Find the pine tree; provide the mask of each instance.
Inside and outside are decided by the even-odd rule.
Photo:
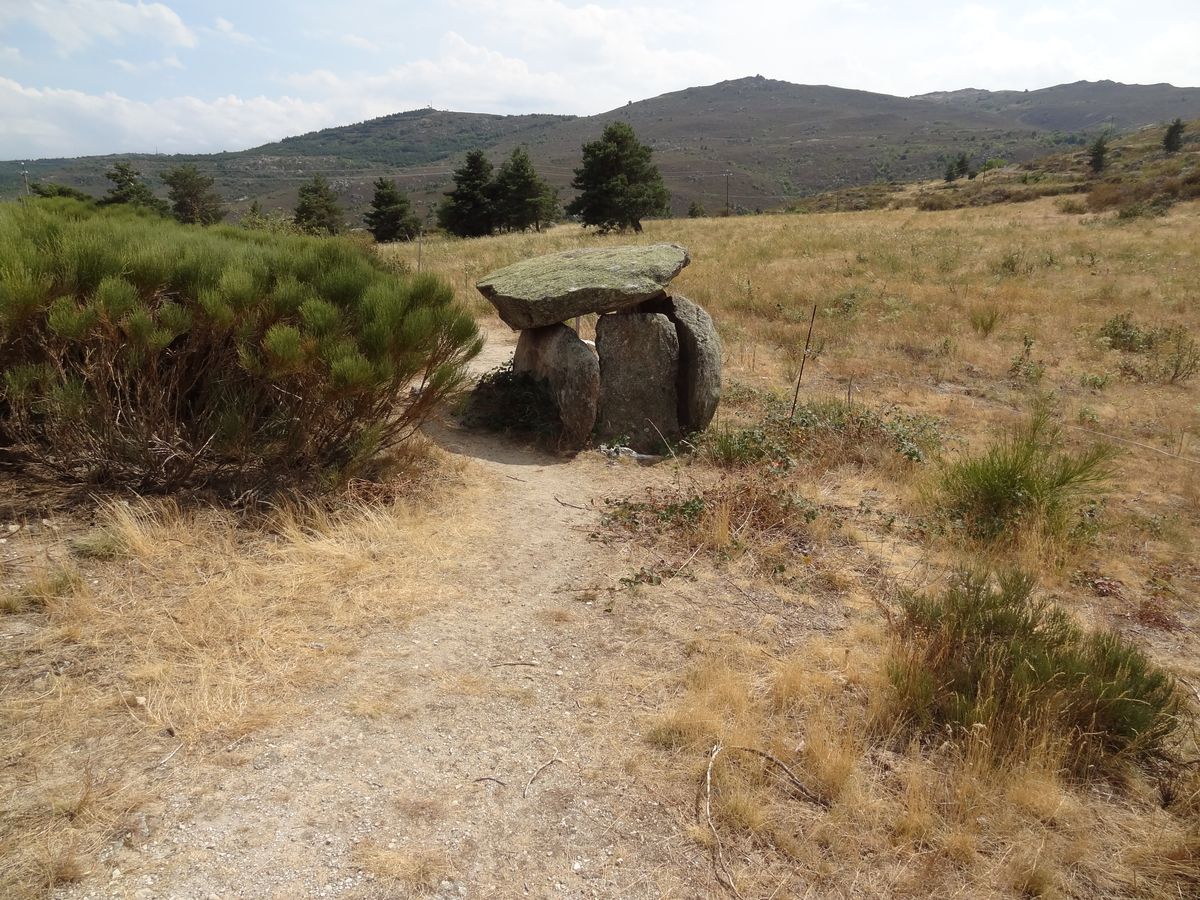
[[[1177,117],[1168,127],[1164,135],[1162,145],[1166,152],[1171,153],[1180,151],[1182,147],[1182,138],[1185,128],[1182,119]]]
[[[557,206],[557,197],[548,184],[538,176],[526,151],[518,147],[500,167],[493,186],[493,226],[508,231],[525,231],[531,228],[540,231],[542,224],[551,218],[553,208]]]
[[[320,175],[315,175],[311,180],[301,186],[293,220],[295,225],[303,231],[314,234],[325,233],[338,234],[343,228],[343,213],[337,203],[337,197],[326,179]]]
[[[1089,146],[1089,166],[1094,174],[1099,174],[1104,168],[1106,164],[1108,151],[1107,139],[1107,135],[1102,134]]]
[[[707,214],[705,208],[701,202],[697,200],[695,200],[690,203],[687,214],[689,218],[704,218]]]
[[[176,219],[182,223],[208,225],[214,224],[224,219],[225,211],[221,197],[214,189],[214,179],[201,173],[194,165],[186,164],[170,170],[162,176],[164,183],[168,185],[168,193]]]
[[[449,233],[462,237],[476,237],[490,234],[493,229],[493,199],[494,189],[492,179],[493,167],[481,150],[476,149],[469,152],[463,165],[453,173],[455,189],[447,193],[438,213],[439,225]]]
[[[137,170],[128,162],[118,162],[104,176],[113,183],[108,192],[99,202],[103,205],[127,204],[147,208],[164,215],[168,212],[168,207],[164,200],[156,198],[150,188],[141,179],[141,172]]]
[[[375,190],[370,209],[364,216],[368,229],[377,242],[409,241],[416,237],[420,230],[420,219],[413,213],[408,195],[400,190],[393,179],[381,177],[374,182]]]
[[[640,233],[642,217],[669,214],[669,194],[656,167],[649,161],[653,150],[639,142],[631,126],[618,121],[607,126],[599,140],[583,145],[582,166],[576,170],[572,186],[581,193],[567,207],[567,213],[578,215],[585,226],[597,226],[601,232],[630,228]]]

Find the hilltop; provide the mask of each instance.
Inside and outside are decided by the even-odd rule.
[[[697,201],[713,212],[725,206],[747,210],[776,208],[821,192],[881,182],[919,180],[939,175],[945,159],[965,150],[974,158],[1023,162],[1085,142],[1085,135],[1110,127],[1120,133],[1176,117],[1200,118],[1200,89],[1085,81],[1033,91],[962,90],[907,98],[821,85],[799,85],[755,76],[672,92],[588,117],[537,115],[506,116],[421,109],[300,135],[239,152],[189,156],[128,155],[157,188],[163,170],[190,161],[214,176],[223,195],[238,209],[257,198],[268,207],[291,208],[297,186],[318,171],[331,179],[349,213],[360,211],[369,200],[371,181],[380,175],[397,176],[423,210],[436,203],[449,184],[451,171],[470,148],[482,147],[497,161],[518,145],[526,145],[538,169],[566,196],[582,143],[594,138],[609,121],[628,121],[655,150],[678,216]],[[102,173],[118,157],[37,160],[27,165],[32,176],[100,193],[107,187]],[[0,192],[14,196],[20,189],[20,163],[0,163]]]

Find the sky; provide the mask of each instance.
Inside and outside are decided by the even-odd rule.
[[[336,0],[240,0],[0,0],[0,159],[138,152],[188,153],[243,149],[287,136],[419,107],[508,114],[531,112],[592,114],[674,90],[750,75],[904,95],[963,88],[1032,89],[1085,79],[1200,87],[1200,1],[956,2],[889,3],[864,0],[669,0],[660,3],[617,0]]]

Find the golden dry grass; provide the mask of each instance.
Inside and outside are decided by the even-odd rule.
[[[581,245],[669,240],[686,244],[695,258],[676,287],[714,312],[725,343],[727,391],[720,425],[760,419],[764,394],[790,395],[812,306],[817,305],[816,356],[806,369],[803,397],[845,397],[872,407],[895,406],[941,419],[951,455],[978,447],[1025,412],[1035,394],[1052,391],[1073,443],[1090,442],[1099,431],[1128,444],[1094,541],[1069,548],[1020,546],[1002,558],[1039,569],[1045,588],[1087,621],[1121,627],[1191,685],[1200,685],[1195,549],[1200,519],[1197,463],[1200,379],[1168,386],[1120,378],[1123,357],[1096,338],[1101,323],[1126,310],[1148,324],[1181,325],[1200,337],[1200,208],[1184,204],[1164,218],[1129,221],[1063,215],[1046,202],[929,214],[910,211],[651,222],[643,235],[596,238],[568,225],[543,234],[425,243],[422,265],[449,277],[464,300],[487,312],[472,286],[480,275],[525,256]],[[969,745],[896,746],[887,735],[881,663],[887,644],[875,601],[888,582],[938,578],[946,567],[980,550],[928,528],[928,483],[936,470],[869,456],[798,469],[799,492],[824,512],[795,535],[814,550],[795,578],[778,579],[773,564],[795,554],[790,540],[735,543],[751,518],[732,501],[709,512],[669,571],[705,564],[787,599],[789,611],[834,607],[838,623],[783,650],[768,615],[695,639],[689,671],[655,676],[673,684],[675,698],[646,723],[651,758],[626,761],[680,796],[692,795],[713,746],[763,748],[791,767],[827,807],[798,800],[776,767],[751,753],[726,752],[714,764],[714,820],[742,896],[1186,897],[1200,881],[1200,781],[1194,773],[1162,786],[1135,772],[1124,785],[1074,785],[1035,756],[1019,770],[997,770]],[[336,678],[364,627],[405,621],[441,577],[438,561],[453,553],[453,515],[443,510],[436,535],[414,505],[365,492],[361,504],[339,511],[285,510],[251,527],[225,512],[156,505],[111,506],[96,530],[37,546],[31,566],[1,572],[0,610],[34,629],[8,641],[0,702],[0,888],[12,896],[41,893],[86,874],[97,849],[154,786],[162,759],[223,747],[256,727],[300,714],[308,691]],[[368,845],[358,862],[403,890],[421,890],[450,871],[444,858]],[[350,712],[370,720],[397,711],[392,697],[357,697]],[[450,693],[492,695],[497,686],[462,677],[446,681]],[[686,470],[687,488],[715,484],[716,474],[699,464]],[[417,248],[397,245],[381,251],[415,266]],[[690,834],[707,847],[714,838],[699,820]],[[586,702],[602,709],[617,702],[600,692]]]
[[[419,610],[465,522],[431,531],[426,497],[340,508],[283,508],[254,523],[215,508],[182,510],[170,502],[107,505],[97,530],[84,536],[82,558],[74,562],[64,541],[41,548],[46,560],[12,591],[28,599],[34,628],[7,641],[7,669],[0,704],[3,812],[0,816],[0,884],[8,897],[40,893],[85,873],[95,852],[158,780],[163,759],[210,753],[261,726],[300,715],[305,692],[337,680],[367,627],[400,625]],[[362,698],[354,713],[371,718],[392,707],[389,697]]]
[[[937,460],[922,467],[849,454],[795,471],[796,489],[823,509],[802,531],[814,559],[783,591],[803,606],[831,594],[847,613],[850,626],[835,639],[819,638],[781,656],[765,620],[697,642],[695,662],[678,684],[677,699],[648,721],[644,732],[660,760],[650,768],[683,794],[702,781],[711,748],[724,747],[713,769],[713,823],[740,896],[1171,897],[1192,895],[1200,883],[1196,778],[1184,774],[1176,785],[1133,771],[1121,785],[1086,785],[1070,781],[1035,749],[1018,768],[996,766],[984,741],[897,747],[886,710],[885,635],[875,602],[887,582],[933,581],[960,562],[1018,564],[1037,571],[1045,588],[1086,622],[1126,631],[1179,676],[1189,694],[1200,687],[1199,572],[1190,560],[1200,531],[1200,378],[1172,385],[1123,377],[1130,359],[1099,338],[1101,324],[1124,311],[1148,327],[1181,326],[1200,339],[1200,205],[1184,204],[1163,218],[1120,222],[1111,217],[1063,215],[1049,201],[939,213],[907,211],[651,222],[643,235],[598,237],[564,225],[545,234],[426,243],[422,264],[451,278],[463,299],[489,315],[471,286],[482,274],[526,256],[579,246],[671,240],[688,246],[694,259],[673,286],[713,312],[725,343],[726,398],[717,427],[759,420],[762,392],[788,398],[802,356],[809,313],[816,305],[815,358],[805,370],[802,398],[852,397],[855,403],[919,413],[942,420],[948,458],[977,449],[1026,415],[1037,397],[1050,395],[1070,447],[1105,439],[1124,448],[1117,476],[1097,507],[1097,535],[1070,541],[1032,532],[998,549],[929,528],[937,509]],[[796,556],[756,530],[739,547],[733,537],[748,515],[726,496],[686,528],[670,528],[665,573],[699,558],[752,588],[776,581],[771,566],[747,564]],[[765,748],[791,767],[829,808],[798,801],[775,766],[732,747]],[[684,501],[717,483],[711,471],[692,466],[672,500]],[[700,816],[689,834],[717,856],[712,829]],[[734,481],[733,496],[750,499],[759,486]],[[393,247],[384,252],[415,264],[414,247]]]

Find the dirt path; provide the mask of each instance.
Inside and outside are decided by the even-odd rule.
[[[702,850],[684,835],[689,811],[658,797],[650,778],[639,778],[646,712],[665,664],[654,607],[613,592],[636,567],[623,550],[592,540],[604,499],[671,476],[667,470],[612,463],[596,452],[565,461],[485,435],[443,429],[435,437],[449,452],[467,459],[466,478],[480,486],[472,513],[488,522],[456,552],[452,574],[415,623],[371,636],[340,686],[313,699],[304,720],[253,734],[223,755],[180,763],[169,799],[146,809],[126,844],[112,850],[92,878],[63,895],[73,897],[201,898],[221,897],[697,897],[713,890]]]

